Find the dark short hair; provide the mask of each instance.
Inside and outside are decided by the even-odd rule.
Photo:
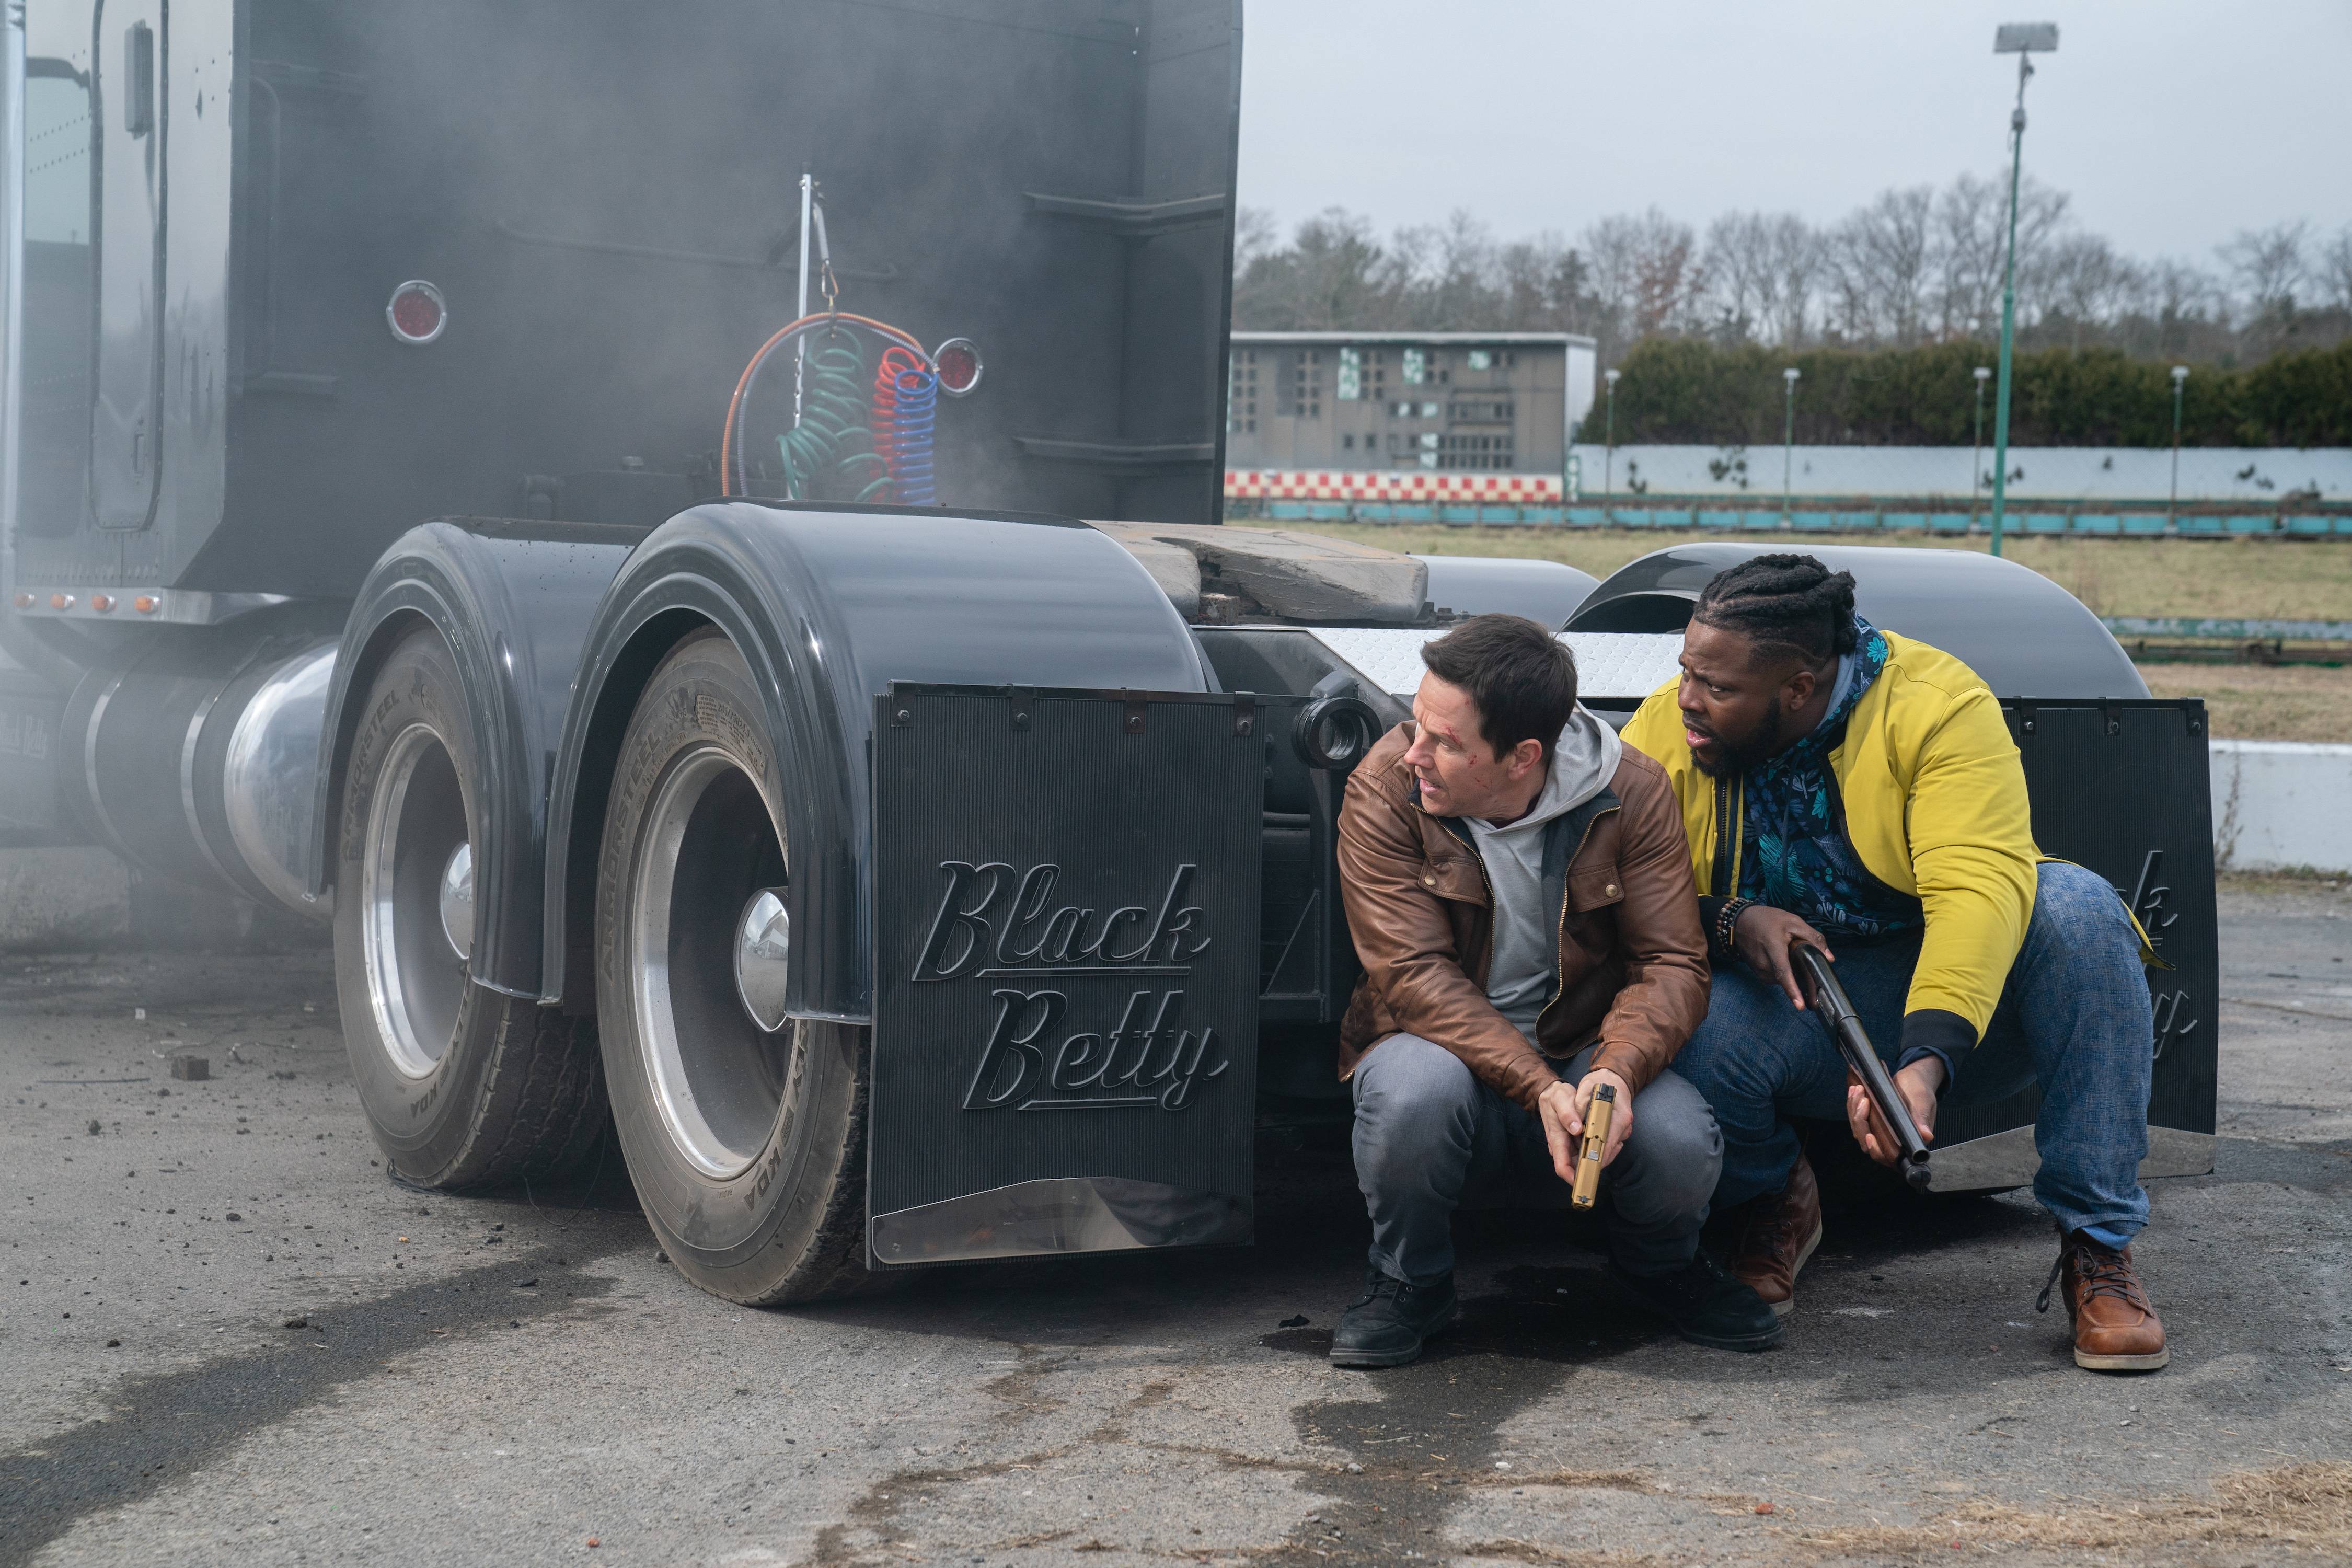
[[[1755,644],[1755,659],[1759,662],[1793,656],[1815,666],[1854,649],[1858,637],[1854,618],[1855,580],[1849,572],[1832,573],[1815,557],[1792,553],[1765,553],[1718,573],[1701,591],[1691,618],[1708,626],[1749,636]]]
[[[1548,759],[1558,736],[1570,721],[1578,700],[1577,671],[1571,651],[1541,625],[1525,617],[1503,613],[1473,616],[1422,647],[1422,658],[1430,672],[1469,693],[1479,713],[1481,731],[1498,757],[1510,752],[1522,741],[1535,738]]]

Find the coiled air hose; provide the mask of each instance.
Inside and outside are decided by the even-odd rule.
[[[751,393],[763,366],[787,343],[805,337],[808,345],[803,365],[801,420],[779,439],[787,499],[812,499],[820,486],[859,500],[933,505],[935,495],[931,454],[938,376],[930,356],[914,338],[887,323],[843,310],[802,317],[774,333],[747,363],[730,404],[720,452],[721,494],[738,496],[751,494],[745,433]],[[881,339],[885,346],[881,369],[869,390],[861,333]],[[884,379],[888,380],[889,405],[883,406]]]
[[[803,365],[801,422],[779,437],[787,499],[811,500],[821,479],[835,476],[857,502],[889,499],[893,473],[874,449],[873,431],[863,422],[860,392],[866,367],[863,351],[853,331],[836,330],[814,339]],[[888,353],[904,353],[894,345]]]
[[[933,442],[940,377],[928,361],[895,345],[886,350],[873,387],[872,403],[874,446],[882,458],[901,505],[934,505]]]

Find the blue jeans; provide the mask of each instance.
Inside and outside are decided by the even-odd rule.
[[[1400,1033],[1377,1044],[1353,1073],[1355,1165],[1373,1225],[1370,1263],[1392,1278],[1426,1284],[1452,1271],[1454,1261],[1450,1219],[1458,1205],[1569,1207],[1571,1190],[1555,1173],[1538,1116],[1485,1084],[1452,1052],[1418,1036]],[[1705,1101],[1693,1087],[1668,1069],[1634,1095],[1633,1128],[1618,1155],[1602,1172],[1596,1207],[1614,1260],[1634,1276],[1673,1274],[1692,1261],[1717,1180],[1723,1142]],[[1595,1047],[1589,1047],[1556,1068],[1571,1084],[1588,1071]]]
[[[2154,1045],[2151,1005],[2136,936],[2120,898],[2102,878],[2075,865],[2042,864],[2031,923],[1978,1055],[2022,1040],[2042,1098],[2035,1126],[2041,1165],[2032,1185],[2036,1197],[2066,1231],[2095,1226],[2129,1238],[2146,1224],[2149,1205],[2137,1173],[2145,1153]],[[1714,1200],[1726,1207],[1784,1187],[1800,1146],[1787,1116],[1844,1120],[1846,1074],[1842,1057],[1814,1013],[1795,1010],[1778,986],[1740,967],[1716,968],[1707,1016],[1674,1064],[1712,1106],[1725,1139],[1724,1170]],[[1874,1045],[1892,1068],[1919,944],[1917,936],[1869,946],[1838,944],[1837,971]],[[1957,1064],[1956,1085],[1969,1086],[1971,1057]]]

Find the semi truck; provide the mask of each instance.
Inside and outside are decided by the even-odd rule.
[[[0,835],[7,845],[97,844],[229,928],[261,909],[327,926],[358,1101],[397,1180],[451,1192],[561,1176],[616,1148],[662,1249],[696,1285],[739,1302],[806,1301],[945,1263],[1249,1241],[1260,1131],[1347,1122],[1332,1044],[1357,973],[1333,857],[1347,772],[1410,703],[1423,643],[1465,615],[1498,608],[1543,619],[1575,649],[1585,703],[1618,721],[1674,672],[1680,629],[1706,577],[1769,541],[1660,550],[1601,582],[1552,563],[1422,556],[1220,521],[1242,29],[1238,0],[380,1],[18,0],[5,9],[0,570]],[[1968,658],[2000,694],[2029,774],[2039,842],[2114,880],[2158,947],[2150,1175],[2210,1168],[2218,970],[2202,707],[2155,700],[2084,606],[2030,571],[1962,551],[1846,550],[1868,616]],[[1980,1053],[1949,1092],[1935,1163],[1939,1192],[2015,1187],[2032,1171],[2031,1064]]]

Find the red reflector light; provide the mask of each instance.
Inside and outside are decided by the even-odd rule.
[[[932,359],[938,373],[940,390],[948,395],[961,397],[972,392],[980,383],[983,367],[977,345],[966,338],[952,338],[944,342],[933,352]]]
[[[418,347],[434,342],[441,335],[446,325],[446,301],[440,290],[431,282],[412,279],[398,286],[386,306],[386,319],[394,338],[404,343]]]

